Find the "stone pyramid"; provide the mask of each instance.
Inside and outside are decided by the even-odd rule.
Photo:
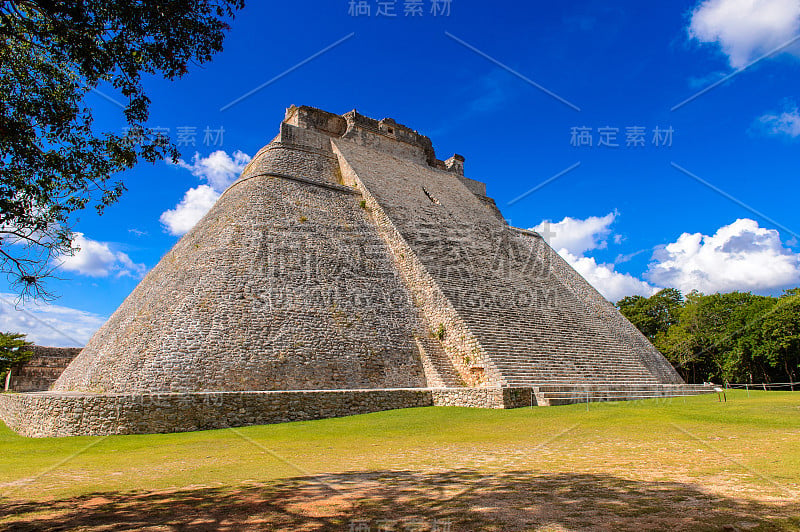
[[[313,390],[455,390],[436,404],[474,404],[474,394],[501,389],[500,406],[509,406],[508,390],[521,389],[545,386],[654,386],[683,384],[679,376],[648,340],[535,233],[509,226],[481,182],[464,177],[464,158],[456,154],[445,161],[437,160],[430,139],[390,119],[374,120],[352,111],[341,116],[309,107],[289,107],[277,137],[261,150],[201,221],[153,268],[57,380],[48,397],[96,397]],[[399,406],[373,397],[367,410]],[[129,420],[122,431],[166,431],[163,426],[131,429]],[[219,426],[259,421],[253,416],[243,420],[224,419]],[[342,414],[318,412],[307,417]]]

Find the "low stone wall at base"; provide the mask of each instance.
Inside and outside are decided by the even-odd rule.
[[[13,430],[27,437],[161,433],[180,432],[338,417],[394,409],[433,406],[453,406],[487,408],[514,408],[558,403],[556,399],[567,390],[551,389],[550,398],[540,392],[539,387],[518,387],[514,388],[424,388],[349,390],[262,391],[137,394],[94,394],[53,392],[0,394],[0,418]],[[701,393],[709,388],[672,386],[664,389],[660,396]],[[627,396],[619,394],[619,400],[639,398],[642,392],[638,391]]]
[[[8,393],[0,394],[0,416],[11,429],[27,437],[160,433],[179,432],[337,417],[394,409],[440,405],[491,408],[504,408],[503,391],[499,389],[471,388],[445,389],[403,389],[216,392],[143,394],[91,394],[48,392],[21,394]]]
[[[504,400],[504,389],[500,388],[466,388],[439,388],[429,389],[427,393],[430,393],[432,406],[454,406],[484,408],[508,408]]]

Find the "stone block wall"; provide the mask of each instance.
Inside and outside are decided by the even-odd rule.
[[[16,432],[29,437],[59,437],[63,436],[162,433],[179,432],[309,420],[369,413],[392,409],[439,406],[503,409],[614,400],[638,400],[644,398],[666,398],[715,392],[713,387],[698,385],[651,385],[638,387],[562,386],[487,388],[424,388],[407,389],[210,392],[149,394],[89,394],[52,392],[22,394],[0,393],[0,417]]]
[[[139,394],[60,394],[51,392],[39,394],[0,394],[0,416],[15,431],[27,437],[54,437],[80,435],[134,434],[180,432],[337,417],[391,409],[428,406],[432,403],[429,391],[418,389],[390,390],[234,392]]]
[[[209,213],[160,261],[95,336],[53,387],[58,391],[109,392],[169,392],[298,389],[334,389],[420,387],[427,384],[414,338],[426,333],[418,322],[416,309],[389,252],[354,189],[339,185],[338,164],[330,150],[326,155],[318,148],[320,132],[305,131],[292,137],[300,144],[287,145],[279,140],[260,152],[239,180],[225,192]],[[293,126],[285,125],[283,130],[296,132]]]
[[[7,391],[24,392],[44,391],[48,389],[64,371],[68,365],[80,352],[82,348],[35,346],[29,347],[33,353],[32,357],[22,365],[12,367],[10,373],[7,377]]]
[[[509,392],[496,388],[427,389],[268,391],[172,393],[154,394],[91,394],[50,392],[26,394],[0,394],[0,417],[16,432],[29,437],[55,437],[81,435],[134,434],[180,432],[308,420],[361,414],[392,409],[432,406],[452,406],[490,408],[505,408],[504,397]]]

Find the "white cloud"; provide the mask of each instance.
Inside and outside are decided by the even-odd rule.
[[[218,150],[203,158],[198,152],[194,154],[191,164],[180,159],[178,166],[188,170],[195,176],[209,183],[203,184],[188,190],[179,204],[174,209],[166,210],[160,217],[160,221],[168,233],[178,236],[183,235],[191,229],[211,208],[224,190],[237,179],[246,166],[252,160],[250,156],[241,151],[234,151],[231,157],[223,150]]]
[[[782,243],[778,231],[759,227],[758,222],[750,219],[741,219],[720,228],[711,236],[695,233],[684,233],[674,242],[655,250],[643,279],[633,275],[616,271],[615,264],[600,263],[593,257],[585,255],[588,250],[605,248],[616,213],[612,213],[603,217],[590,217],[584,220],[567,217],[556,224],[550,224],[549,229],[557,234],[550,239],[551,246],[574,268],[607,299],[616,301],[625,296],[636,294],[650,296],[663,287],[675,287],[685,293],[696,290],[706,293],[748,291],[765,294],[800,285],[800,253],[795,253]],[[618,255],[617,264],[629,261],[632,257],[649,250],[642,250],[626,255]],[[532,229],[538,231],[548,228],[543,222]],[[794,239],[785,244],[793,245]]]
[[[195,176],[207,182],[216,192],[221,192],[237,179],[245,167],[250,162],[251,157],[243,152],[237,150],[230,156],[223,150],[217,150],[205,157],[200,157],[199,153],[195,153],[190,164],[181,159],[178,163],[179,166],[188,170]]]
[[[189,231],[211,208],[219,198],[220,194],[208,185],[199,185],[198,187],[192,188],[187,191],[182,200],[174,209],[168,210],[161,214],[160,220],[169,233],[178,236],[182,235]]]
[[[556,223],[545,220],[531,229],[542,235],[554,249],[565,249],[575,255],[581,255],[589,250],[607,248],[607,239],[611,232],[610,226],[615,220],[617,213],[613,212],[601,217],[591,216],[584,220],[567,217]]]
[[[601,217],[593,216],[583,219],[567,217],[556,223],[544,221],[531,229],[542,235],[555,250],[593,286],[605,297],[614,302],[626,296],[635,294],[649,296],[656,292],[657,288],[629,274],[617,272],[613,264],[597,263],[595,258],[586,256],[587,251],[606,248],[612,232],[611,227],[617,216],[616,211]],[[613,235],[613,243],[618,244],[624,240],[622,235]]]
[[[626,296],[635,295],[642,295],[648,297],[654,294],[658,288],[629,274],[615,271],[613,264],[597,263],[593,257],[572,255],[567,249],[562,249],[557,252],[594,287],[608,300],[615,302]]]
[[[146,269],[145,265],[134,263],[126,253],[113,251],[108,243],[96,241],[88,238],[82,233],[75,232],[73,242],[73,248],[77,250],[73,255],[61,257],[60,267],[65,270],[92,277],[106,277],[114,273],[117,277],[126,276],[137,278],[142,276]]]
[[[726,292],[737,290],[764,293],[800,284],[800,255],[782,245],[778,231],[759,227],[756,221],[749,219],[740,219],[719,229],[711,236],[695,233],[684,233],[674,242],[656,251],[645,277],[651,282],[664,286],[676,287],[685,292],[695,289],[705,293]]]
[[[14,294],[0,294],[0,331],[7,332],[15,332],[27,334],[27,339],[39,345],[62,347],[82,347],[102,324],[106,321],[105,317],[96,314],[67,307],[49,304],[31,304],[15,307],[14,303],[17,298]]]
[[[761,55],[785,43],[798,33],[800,26],[800,0],[704,0],[692,12],[688,32],[690,37],[700,42],[717,44],[728,57],[731,67],[740,68]]]
[[[774,114],[765,114],[758,119],[766,133],[773,135],[786,135],[793,138],[800,137],[800,111],[795,107],[778,115]]]

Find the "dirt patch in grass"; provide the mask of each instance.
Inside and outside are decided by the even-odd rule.
[[[537,474],[521,470],[488,475],[474,470],[438,472],[386,471],[324,475],[241,486],[236,488],[198,487],[183,490],[123,493],[95,493],[73,498],[36,503],[0,501],[0,530],[217,530],[278,529],[315,531],[326,530],[559,530],[749,530],[800,529],[800,506],[797,502],[748,500],[719,496],[690,483],[639,481],[602,474]]]

